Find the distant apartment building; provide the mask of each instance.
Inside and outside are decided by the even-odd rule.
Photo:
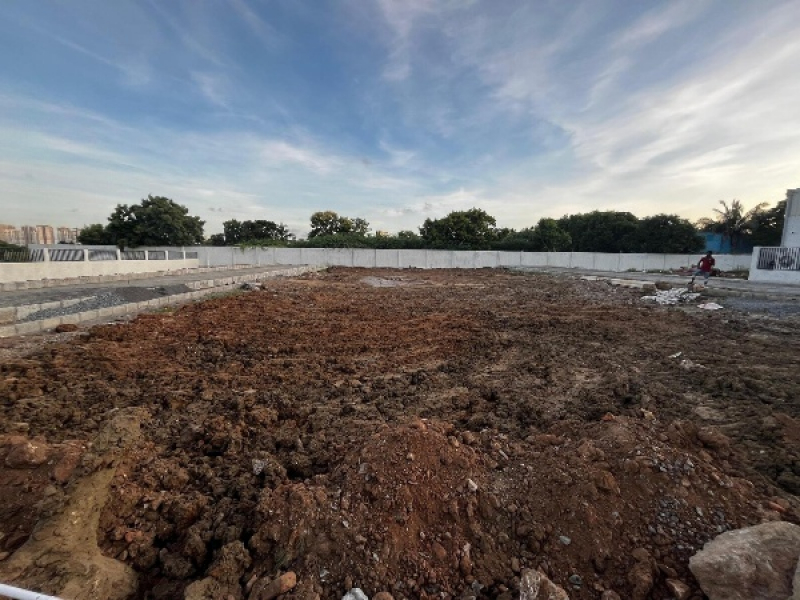
[[[20,227],[20,245],[39,244],[39,239],[37,229],[37,227],[33,226],[24,225]]]
[[[38,244],[51,245],[56,243],[55,235],[53,227],[49,225],[37,225],[36,228],[38,240]]]
[[[11,225],[4,224],[0,224],[0,240],[7,243],[14,244],[20,244],[20,233],[15,226]]]
[[[23,246],[33,244],[44,244],[51,245],[60,243],[73,244],[78,243],[78,236],[82,230],[81,228],[73,228],[62,226],[55,228],[49,225],[40,225],[34,226],[24,225],[18,228],[12,225],[4,224],[0,224],[0,240],[5,242]]]
[[[77,239],[80,232],[80,228],[71,228],[63,226],[57,228],[57,242],[64,244],[73,244],[77,243],[78,239]]]

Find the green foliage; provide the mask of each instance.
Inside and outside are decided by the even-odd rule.
[[[752,229],[750,240],[754,246],[780,246],[782,239],[787,201],[783,200],[777,203],[775,207],[760,212],[753,217],[751,225]]]
[[[82,229],[77,238],[79,243],[89,245],[105,245],[114,243],[110,235],[107,231],[105,226],[101,224],[92,224]]]
[[[110,217],[106,230],[112,242],[121,248],[143,246],[175,246],[192,245],[202,243],[204,222],[198,217],[189,215],[187,208],[166,197],[149,196],[136,205],[118,205]]]
[[[526,228],[518,232],[512,231],[492,247],[499,250],[540,252],[544,251],[555,252],[568,251],[572,248],[570,234],[563,230],[554,219],[545,218],[540,220],[534,228]]]
[[[654,216],[639,219],[638,229],[633,239],[632,251],[646,253],[673,253],[677,254],[698,252],[704,248],[704,241],[698,234],[691,222],[676,215],[659,214]]]
[[[558,226],[570,235],[572,243],[571,251],[616,253],[634,251],[635,237],[638,226],[638,219],[630,212],[598,211],[592,212],[565,216],[557,221]]]
[[[340,234],[352,234],[358,236],[366,236],[369,230],[369,223],[362,218],[351,218],[339,215],[333,211],[320,211],[312,214],[310,221],[311,225],[311,230],[308,236],[309,238],[315,238],[321,236],[328,236]]]
[[[212,241],[213,245],[248,245],[255,246],[278,245],[282,242],[286,242],[294,238],[284,223],[277,224],[273,221],[263,220],[249,220],[241,222],[234,220],[228,220],[223,223],[223,234],[215,234]]]
[[[458,249],[472,249],[476,250],[489,249],[493,242],[498,241],[499,235],[496,229],[496,219],[481,209],[473,208],[467,211],[455,211],[440,219],[433,220],[428,218],[419,229],[421,237],[428,247],[435,248]]]

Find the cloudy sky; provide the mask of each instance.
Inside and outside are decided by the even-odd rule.
[[[670,211],[693,219],[709,214],[719,199],[740,198],[748,207],[760,201],[777,202],[800,183],[800,4],[795,0],[575,0],[1,0],[0,21],[0,222],[79,226],[104,221],[118,203],[135,203],[148,194],[169,196],[206,220],[206,234],[220,231],[222,220],[261,218],[284,222],[304,236],[311,212],[327,209],[369,220],[373,228],[392,231],[417,228],[424,219],[478,206],[496,217],[500,226],[522,228],[544,217],[600,209],[628,210],[640,216]]]

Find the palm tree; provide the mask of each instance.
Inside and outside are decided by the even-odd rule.
[[[738,249],[744,237],[752,234],[755,222],[765,211],[768,203],[762,202],[746,212],[740,200],[735,199],[729,204],[724,200],[720,200],[723,209],[714,209],[716,216],[712,218],[703,218],[698,220],[697,224],[701,231],[709,231],[723,234],[723,238],[727,238],[730,242],[732,250]]]

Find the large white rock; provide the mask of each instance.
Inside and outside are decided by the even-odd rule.
[[[723,533],[705,545],[703,549],[690,559],[690,569],[697,579],[704,593],[713,600],[800,600],[800,589],[793,596],[792,582],[800,557],[800,526],[786,522],[776,521]]]
[[[523,569],[521,574],[520,591],[520,600],[569,600],[569,596],[564,589],[550,581],[548,577],[541,571],[532,569]]]

